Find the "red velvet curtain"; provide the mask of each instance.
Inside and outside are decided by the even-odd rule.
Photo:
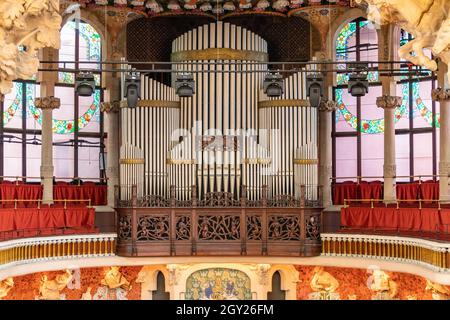
[[[419,199],[419,190],[420,186],[418,182],[417,182],[412,183],[398,184],[396,185],[396,189],[397,199],[400,200],[415,200]]]
[[[333,189],[333,203],[339,205],[343,205],[344,203],[344,199],[357,199],[358,197],[358,186],[355,182],[347,181],[346,182],[334,184]]]
[[[349,228],[388,230],[410,231],[443,232],[450,232],[450,209],[426,208],[401,208],[397,209],[395,208],[377,207],[373,208],[363,207],[349,207],[341,209],[341,226]]]
[[[439,198],[439,182],[433,181],[426,181],[420,184],[420,188],[421,198],[427,200],[438,200]]]
[[[105,185],[86,184],[81,186],[75,185],[54,185],[54,198],[60,200],[65,200],[63,199],[72,200],[91,200],[91,205],[106,205],[106,200],[107,186]],[[85,201],[81,202],[71,202],[71,204],[83,204],[87,205],[89,201]]]

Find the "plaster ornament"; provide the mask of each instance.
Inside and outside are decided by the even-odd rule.
[[[144,6],[144,2],[145,4],[144,0],[133,0],[132,2],[131,0],[131,5],[138,7],[140,7]]]
[[[270,5],[270,3],[266,0],[260,0],[257,4],[255,10],[263,10],[267,9]]]
[[[212,10],[212,7],[210,3],[209,2],[205,2],[200,6],[200,10],[202,10],[204,12]]]
[[[252,7],[252,5],[251,0],[240,0],[239,3],[239,8],[242,9],[248,9]]]
[[[120,288],[126,290],[131,290],[131,286],[129,281],[120,273],[119,267],[115,266],[112,266],[106,273],[104,278],[101,281],[101,285],[108,287],[110,289],[115,289]]]
[[[70,270],[66,270],[64,274],[57,275],[54,280],[48,280],[47,275],[43,275],[41,279],[41,283],[39,289],[39,295],[36,299],[43,300],[63,300],[65,297],[60,293],[67,285],[72,279],[73,276]]]
[[[290,3],[289,7],[292,8],[296,8],[300,7],[303,3],[305,1],[301,0],[291,0]]]
[[[59,50],[60,42],[59,32],[62,19],[59,13],[59,0],[45,0],[41,1],[27,0],[0,0],[0,94],[6,94],[10,92],[13,84],[12,81],[16,79],[29,79],[38,71],[39,61],[37,55],[38,50],[48,46]]]
[[[285,0],[276,0],[273,4],[272,6],[275,10],[280,11],[284,11],[289,4],[289,1]]]
[[[8,295],[9,291],[13,288],[14,284],[13,278],[11,277],[8,278],[0,282],[0,300],[1,300]]]
[[[356,0],[356,3],[360,4],[364,2],[368,4],[368,19],[380,25],[391,23],[396,24],[409,33],[413,35],[414,40],[410,41],[399,49],[399,56],[404,59],[433,71],[437,71],[437,63],[425,55],[424,49],[430,48],[435,56],[439,57],[447,66],[450,62],[450,1],[446,0]],[[450,80],[450,67],[447,74]]]
[[[222,14],[224,13],[224,9],[222,5],[222,4],[219,3],[217,4],[213,7],[212,12],[214,14]]]
[[[369,277],[367,282],[369,289],[376,293],[372,296],[372,300],[390,300],[395,298],[398,292],[398,286],[395,281],[391,280],[389,275],[385,272],[379,269],[375,268],[376,269],[369,269],[368,273],[372,275]]]
[[[427,291],[431,291],[433,300],[450,300],[450,289],[446,286],[427,280],[427,282],[425,290]]]
[[[226,2],[223,6],[223,9],[228,11],[232,11],[236,9],[236,8],[233,2],[231,1]]]
[[[172,0],[170,1],[169,1],[168,5],[168,9],[174,11],[181,10],[181,6],[179,4],[177,0]]]
[[[127,4],[127,0],[114,0],[114,4],[120,6],[126,6]]]
[[[197,8],[197,4],[198,0],[189,0],[185,3],[184,7],[185,9],[192,10]]]
[[[253,267],[250,269],[254,270],[258,277],[258,281],[260,285],[267,285],[269,281],[268,280],[269,270],[271,269],[271,265],[269,264],[258,264]]]

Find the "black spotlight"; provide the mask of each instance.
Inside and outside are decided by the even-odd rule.
[[[94,93],[95,89],[95,79],[93,74],[91,73],[81,72],[76,76],[75,89],[78,95],[81,96],[86,97],[90,96]]]
[[[369,84],[367,78],[367,68],[368,68],[367,64],[359,64],[355,63],[349,65],[349,69],[353,69],[353,72],[349,76],[348,87],[348,91],[352,96],[356,97],[360,97],[365,96],[368,92],[369,88]]]
[[[320,106],[321,100],[323,96],[323,74],[318,72],[314,72],[307,75],[306,80],[306,86],[307,90],[306,94],[309,99],[310,105],[310,106],[316,108]]]
[[[125,81],[125,88],[124,96],[126,97],[127,101],[127,106],[130,108],[135,108],[140,98],[140,77],[139,73],[132,71],[126,76]]]
[[[284,91],[284,83],[281,74],[273,72],[271,72],[265,76],[263,84],[264,93],[268,95],[266,96],[273,97],[278,97],[282,95]]]
[[[176,94],[181,97],[192,97],[195,92],[195,82],[192,74],[188,73],[185,73],[177,75],[175,83]]]

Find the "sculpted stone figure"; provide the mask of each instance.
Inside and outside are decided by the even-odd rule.
[[[450,61],[450,1],[446,0],[356,0],[357,3],[366,3],[369,5],[368,10],[368,19],[376,22],[380,24],[386,24],[390,23],[399,25],[403,29],[413,35],[414,39],[403,46],[399,50],[399,56],[417,65],[419,65],[434,71],[438,70],[436,62],[427,57],[423,50],[427,48],[431,49],[434,55],[439,57],[448,65]],[[448,76],[450,80],[450,68],[449,68]]]
[[[131,289],[130,282],[120,273],[119,268],[120,267],[114,266],[110,268],[110,269],[105,275],[104,279],[101,282],[102,285],[106,286],[110,289],[114,289],[121,288],[125,290],[129,290]]]
[[[73,278],[72,272],[70,270],[66,270],[64,274],[57,275],[54,280],[48,280],[48,277],[46,275],[42,276],[39,291],[40,296],[37,298],[40,300],[60,300],[61,296],[60,291],[62,291]]]
[[[14,284],[13,278],[11,277],[8,278],[0,282],[0,300],[1,300],[8,295],[9,291],[13,288]]]
[[[367,271],[372,274],[371,275],[368,280],[368,285],[371,290],[375,292],[375,294],[371,299],[381,300],[385,300],[394,299],[398,292],[398,287],[395,281],[391,280],[389,275],[384,271],[377,269]]]
[[[59,0],[0,0],[0,94],[6,94],[10,92],[12,87],[12,81],[16,79],[29,79],[38,71],[39,61],[37,56],[38,50],[48,46],[59,50],[60,42],[59,32],[61,24],[61,17],[59,13]]]
[[[450,289],[446,286],[427,280],[426,289],[426,291],[431,291],[433,299],[436,300],[449,300],[450,298]]]
[[[314,270],[314,275],[311,281],[310,285],[313,290],[317,292],[328,292],[332,293],[336,291],[336,290],[339,286],[339,282],[329,273],[325,271],[323,267],[319,266],[317,266]]]

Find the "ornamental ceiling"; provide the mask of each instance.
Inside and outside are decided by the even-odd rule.
[[[307,12],[309,7],[325,6],[348,7],[351,0],[231,0],[133,0],[61,0],[62,5],[72,2],[77,2],[83,7],[95,9],[101,9],[108,7],[123,8],[124,11],[128,11],[140,14],[147,17],[171,15],[183,15],[187,14],[200,15],[208,15],[217,18],[221,18],[225,16],[240,14],[269,14],[283,16],[289,16],[293,14],[298,14],[303,11]]]

